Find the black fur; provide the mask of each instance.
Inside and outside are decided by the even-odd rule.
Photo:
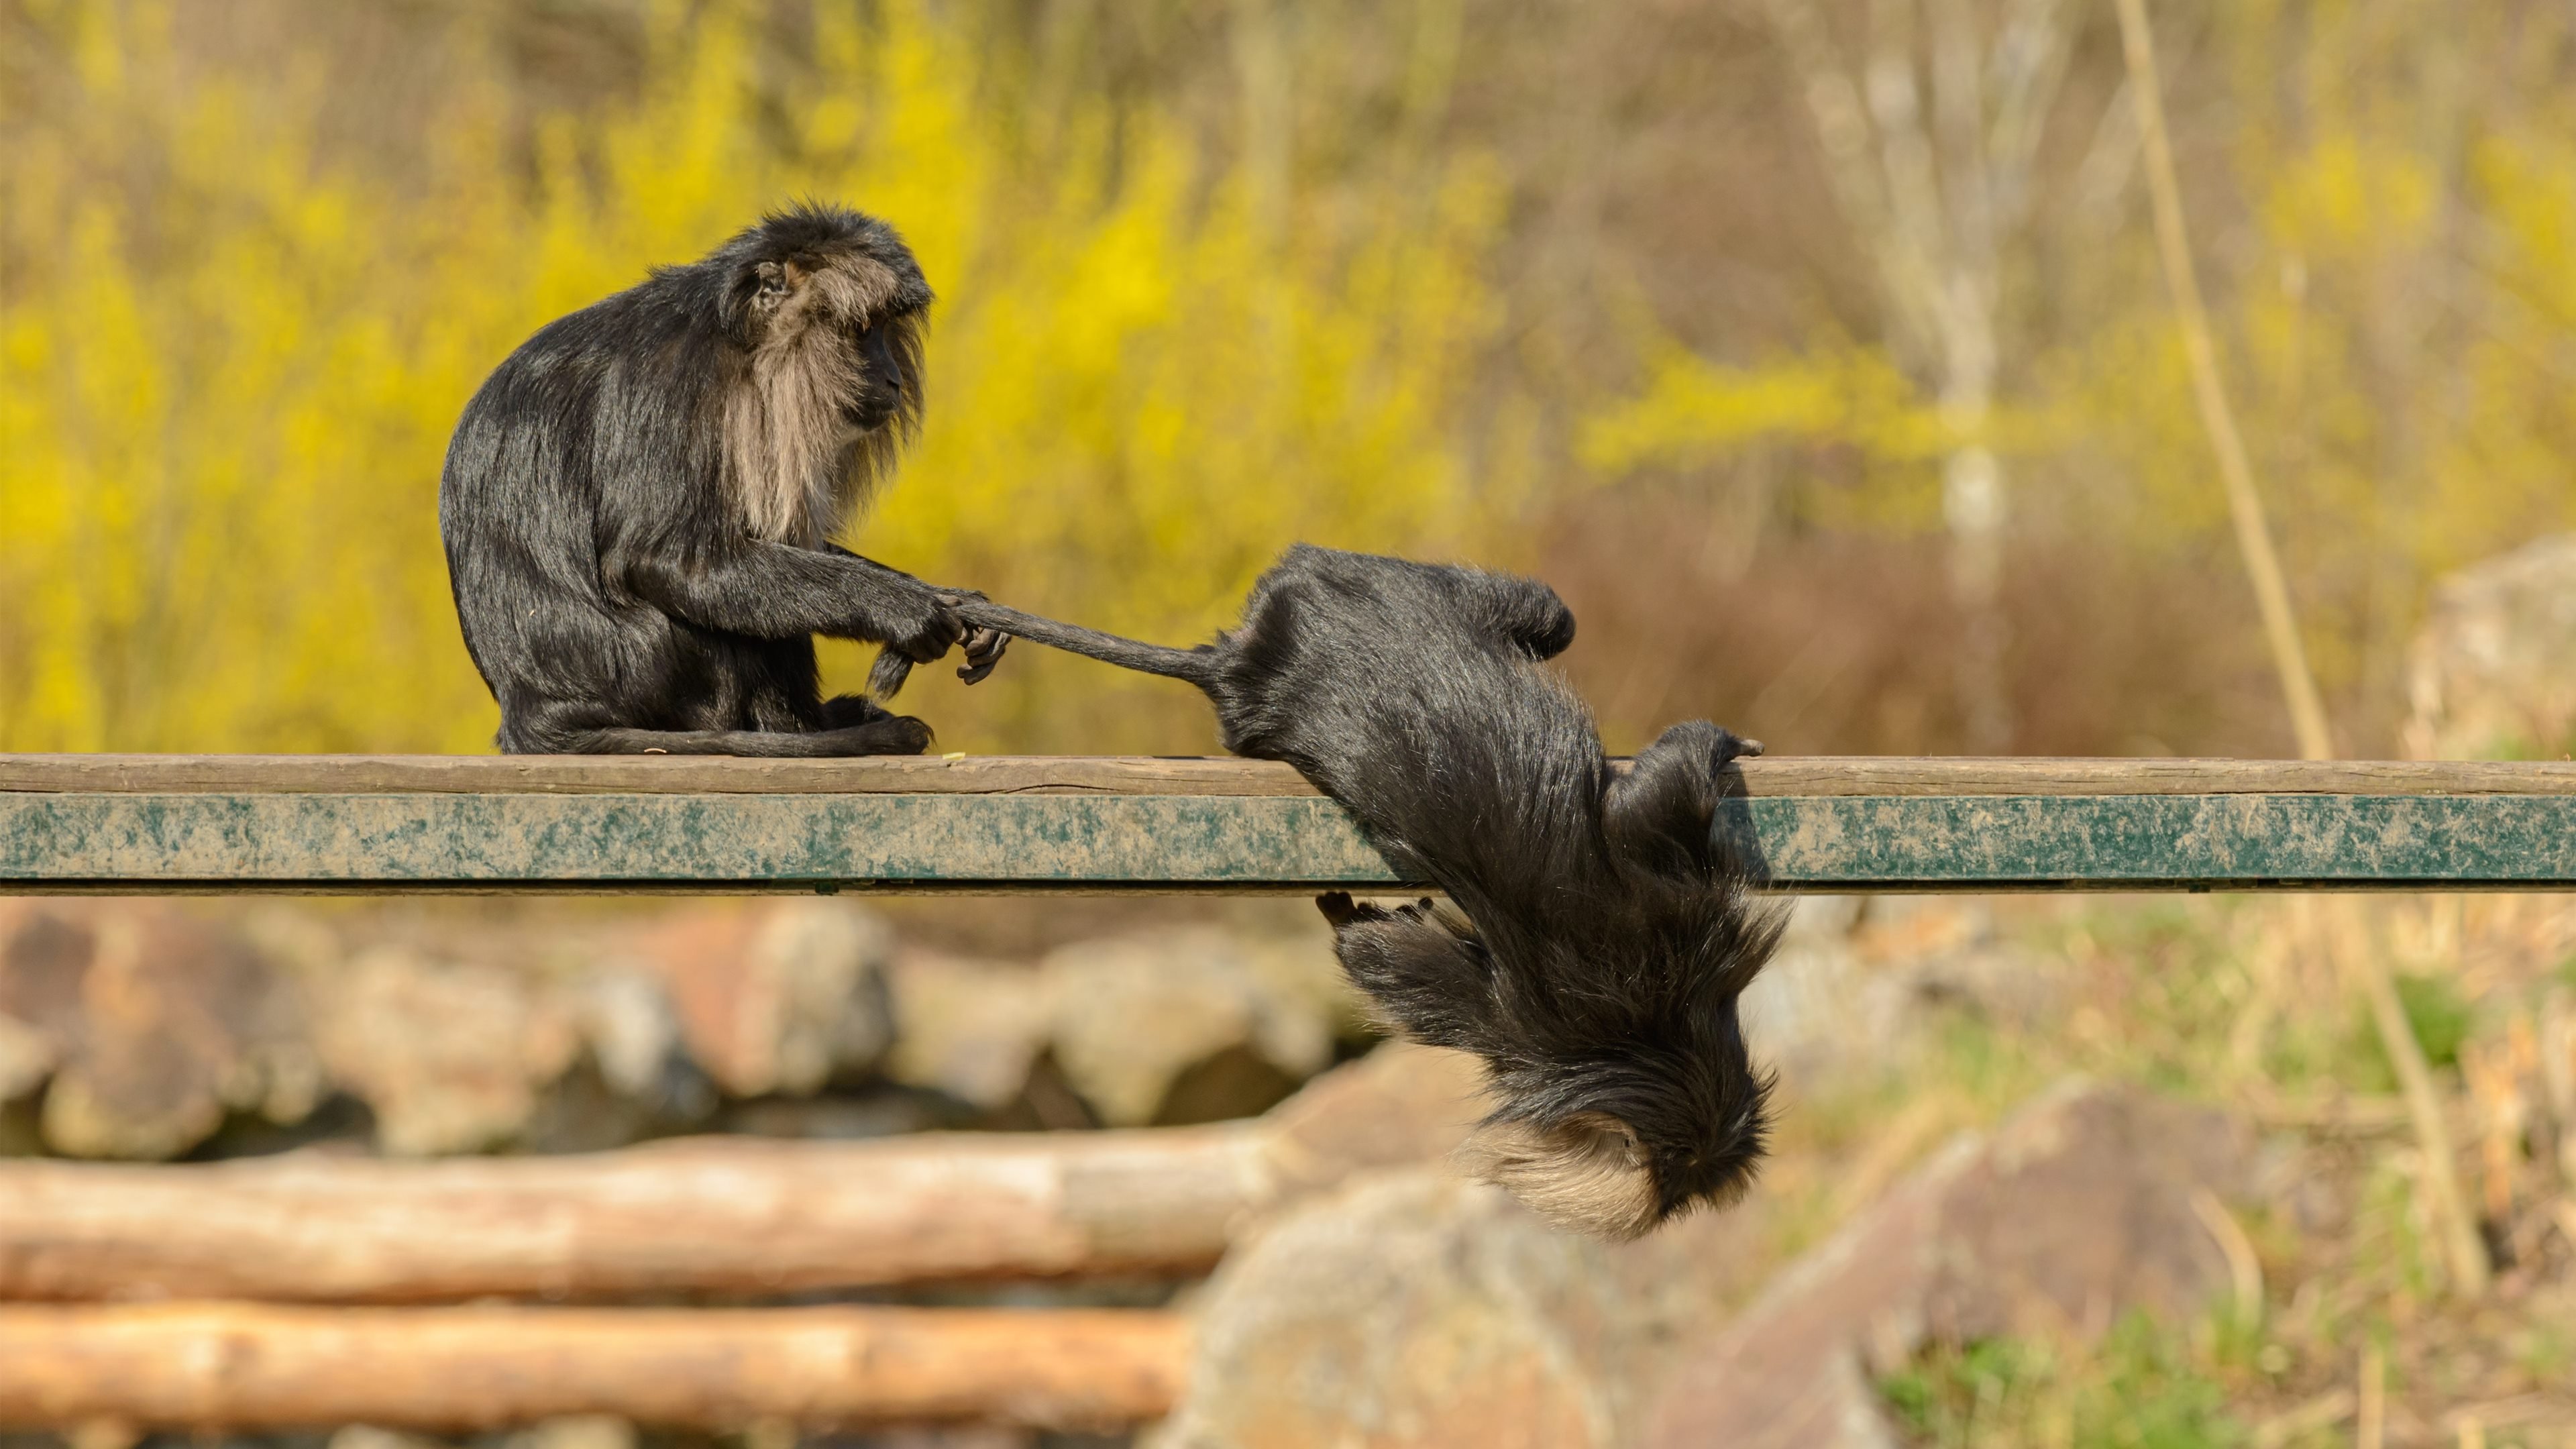
[[[1725,767],[1759,747],[1705,721],[1673,726],[1620,775],[1605,758],[1589,711],[1543,662],[1572,642],[1574,619],[1552,589],[1525,578],[1298,546],[1256,582],[1238,628],[1192,650],[1146,645],[976,602],[964,606],[968,620],[1052,646],[1197,684],[1211,697],[1230,751],[1288,762],[1356,817],[1399,870],[1436,884],[1467,917],[1464,922],[1424,901],[1387,910],[1336,894],[1321,899],[1349,975],[1408,1035],[1482,1057],[1501,1103],[1490,1122],[1538,1129],[1607,1116],[1632,1132],[1652,1182],[1651,1218],[1605,1231],[1638,1231],[1699,1201],[1729,1199],[1747,1183],[1764,1148],[1769,1079],[1749,1065],[1736,999],[1773,950],[1781,922],[1749,895],[1744,866],[1711,831]]]
[[[695,263],[655,270],[644,283],[548,325],[504,361],[467,406],[449,449],[440,492],[442,531],[465,644],[502,710],[499,746],[509,753],[638,752],[816,755],[920,752],[931,732],[860,697],[820,698],[813,634],[878,641],[913,659],[934,659],[969,633],[955,610],[963,598],[826,542],[919,417],[920,330],[932,295],[904,242],[884,223],[846,209],[810,204],[770,216]],[[802,429],[830,440],[814,468],[777,468],[814,508],[772,510],[794,526],[762,525],[739,442]],[[770,387],[758,363],[791,355],[790,344],[834,347],[836,385],[822,393]],[[1002,641],[987,633],[970,640],[969,668],[987,671]]]

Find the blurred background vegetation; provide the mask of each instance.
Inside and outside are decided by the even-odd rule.
[[[803,194],[848,201],[898,225],[938,288],[926,431],[854,546],[903,568],[1084,622],[1175,640],[1220,627],[1261,564],[1296,538],[1532,569],[1566,593],[1584,630],[1566,663],[1621,749],[1693,714],[1733,723],[1787,753],[2295,754],[2158,269],[2114,8],[2071,0],[883,0],[0,0],[0,750],[486,750],[497,718],[458,641],[434,519],[440,456],[466,396],[531,331]],[[1957,1125],[1989,1120],[2070,1070],[2141,1081],[2314,1126],[2352,1208],[2327,1226],[2256,1216],[2271,1317],[2120,1329],[2095,1353],[2012,1339],[1936,1349],[1881,1385],[1918,1444],[2339,1444],[2333,1397],[2517,1402],[2569,1383],[2568,1245],[2576,1245],[2576,1154],[2523,1149],[2544,1053],[2576,1042],[2576,921],[2562,897],[2396,903],[2366,921],[2445,1095],[2503,1285],[2488,1299],[2450,1287],[2425,1190],[2440,1165],[2405,1136],[2384,1048],[2315,930],[2274,904],[2073,902],[2006,911],[2001,935],[2063,999],[2025,1020],[1926,990],[1933,1045],[1862,1074],[1790,1070],[1801,1100],[1761,1194],[1798,1250]],[[2152,5],[2194,250],[2306,639],[2345,753],[2400,754],[2408,650],[2436,576],[2576,522],[2576,9],[2526,0],[2158,0]],[[1025,648],[974,691],[927,670],[908,696],[955,750],[1213,751],[1205,708],[1185,691]],[[897,904],[908,941],[1013,960],[1130,923],[1130,905]],[[1912,970],[1926,919],[1878,904],[1850,951]],[[829,646],[835,681],[855,688],[865,652]]]
[[[436,474],[452,419],[488,369],[542,322],[704,250],[769,205],[810,193],[882,213],[908,235],[939,292],[926,433],[856,546],[903,568],[1104,626],[1175,639],[1221,625],[1252,572],[1295,538],[1536,569],[1584,621],[1570,665],[1619,747],[1687,715],[1718,716],[1793,752],[2292,753],[2155,264],[2112,8],[2033,1],[1923,8],[1920,34],[1854,3],[1259,0],[620,0],[4,4],[0,21],[0,749],[484,750],[496,717],[458,642],[435,530]],[[2403,652],[2433,574],[2576,521],[2576,15],[2515,0],[2180,0],[2155,6],[2180,165],[2224,354],[2343,750],[2393,754]],[[971,694],[938,672],[915,688],[949,749],[1211,749],[1204,711],[1177,692],[1029,649]]]

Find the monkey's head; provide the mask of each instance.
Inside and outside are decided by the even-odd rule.
[[[920,417],[922,335],[932,294],[912,253],[890,225],[848,208],[809,202],[766,216],[690,269],[712,285],[719,324],[742,361],[724,416],[741,505],[755,535],[806,540],[833,532],[843,512],[886,472]]]
[[[1486,933],[1425,901],[1390,912],[1361,905],[1337,920],[1337,951],[1357,981],[1410,980],[1421,993],[1379,999],[1417,1039],[1470,1050],[1484,1059],[1496,1107],[1458,1150],[1462,1168],[1503,1188],[1555,1226],[1615,1240],[1630,1240],[1695,1207],[1731,1205],[1749,1188],[1766,1148],[1772,1078],[1750,1061],[1738,1020],[1737,999],[1770,954],[1779,927],[1770,914],[1725,905],[1728,887],[1651,880],[1626,899],[1595,899],[1596,919],[1580,941],[1564,930],[1530,933],[1506,911],[1486,912],[1501,930]],[[1463,968],[1443,987],[1418,967],[1431,952],[1454,956]],[[1494,960],[1506,952],[1521,958],[1507,969]],[[1518,990],[1514,982],[1549,982],[1544,989]]]

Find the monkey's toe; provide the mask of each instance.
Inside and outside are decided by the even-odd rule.
[[[935,740],[934,730],[917,716],[890,716],[862,727],[869,747],[865,753],[896,755],[916,755],[925,752]]]
[[[1341,891],[1323,892],[1315,897],[1316,906],[1329,923],[1337,928],[1361,918],[1361,912],[1350,893]]]

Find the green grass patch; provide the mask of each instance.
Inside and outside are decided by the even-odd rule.
[[[1908,1368],[1880,1381],[1882,1397],[1913,1443],[1931,1449],[1994,1449],[1998,1446],[2066,1446],[2070,1449],[2220,1449],[2249,1442],[2248,1429],[2229,1412],[2222,1384],[2196,1365],[2185,1335],[2133,1314],[2090,1350],[2047,1341],[2007,1338],[1931,1350]]]

